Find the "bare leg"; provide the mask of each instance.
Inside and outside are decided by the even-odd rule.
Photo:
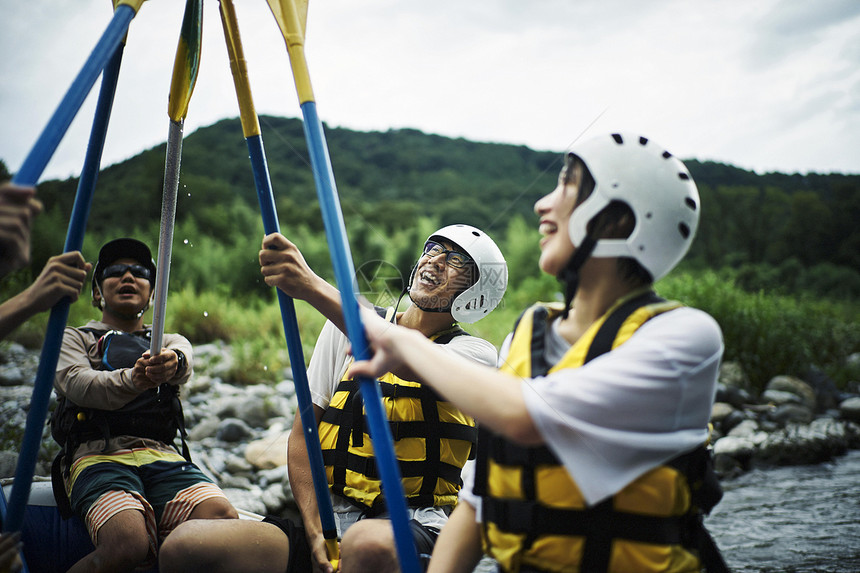
[[[236,510],[229,501],[224,498],[211,498],[203,501],[196,505],[189,515],[188,519],[238,519],[238,514]]]
[[[340,572],[345,573],[365,573],[369,571],[376,573],[396,573],[400,572],[392,526],[390,521],[386,519],[367,519],[356,522],[346,532],[341,543],[341,565]]]
[[[275,525],[256,521],[233,519],[192,519],[181,524],[167,536],[160,550],[159,569],[161,573],[232,573],[236,572],[251,573],[285,573],[289,556],[289,542],[287,536]]]
[[[69,573],[107,573],[133,571],[135,567],[145,561],[150,551],[150,547],[143,514],[139,510],[130,509],[119,512],[102,525],[98,532],[96,549],[76,563],[73,567],[69,569]]]

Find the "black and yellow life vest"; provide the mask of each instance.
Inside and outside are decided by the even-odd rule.
[[[190,459],[185,441],[186,435],[178,386],[165,383],[159,387],[144,391],[122,407],[114,410],[104,410],[80,406],[64,396],[58,396],[58,404],[50,419],[51,430],[54,440],[71,455],[79,444],[89,440],[104,439],[106,448],[109,439],[114,436],[127,435],[151,439],[172,444],[178,432],[182,438],[183,454]],[[137,360],[148,350],[151,343],[151,333],[149,329],[139,333],[127,333],[115,330],[109,331],[90,328],[79,329],[91,333],[98,339],[101,359],[98,369],[109,371],[120,369],[132,368]]]
[[[110,439],[117,436],[132,436],[156,440],[172,445],[186,460],[191,461],[190,451],[186,441],[187,435],[178,387],[165,382],[159,387],[146,390],[120,408],[113,410],[105,410],[81,406],[63,396],[58,396],[57,405],[49,420],[52,437],[61,447],[52,464],[52,478],[54,494],[61,516],[65,519],[72,515],[63,480],[68,477],[74,454],[80,444],[91,440],[104,439],[104,449],[108,447]],[[150,347],[151,333],[149,329],[139,333],[128,333],[90,328],[78,329],[92,334],[97,338],[101,359],[97,369],[108,371],[133,367],[135,363]],[[178,432],[181,442],[181,450],[174,442]]]
[[[474,420],[460,411],[429,388],[417,382],[407,381],[388,373],[378,379],[398,461],[407,503],[411,507],[455,506],[462,484],[460,471],[467,460],[473,458],[477,434]],[[328,482],[332,491],[373,515],[385,510],[380,478],[371,441],[364,428],[364,414],[358,382],[354,380],[342,380],[318,426]],[[445,344],[457,336],[468,334],[457,326],[430,337],[437,344]]]
[[[702,524],[702,511],[708,512],[719,500],[721,491],[712,468],[710,452],[703,446],[651,470],[608,499],[589,508],[575,481],[548,447],[522,447],[482,429],[479,438],[474,492],[482,497],[482,541],[484,552],[496,559],[503,572],[514,573],[522,570],[573,573],[610,572],[696,572],[717,550]],[[680,306],[677,302],[667,302],[650,291],[634,293],[618,302],[581,337],[555,366],[547,363],[544,351],[546,329],[562,309],[538,304],[527,310],[517,323],[503,371],[528,379],[568,368],[576,368],[625,342],[647,319]],[[707,559],[699,554],[707,541],[710,545]]]

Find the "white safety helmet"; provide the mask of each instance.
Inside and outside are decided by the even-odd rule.
[[[655,143],[642,136],[615,133],[588,140],[571,148],[569,154],[581,159],[594,179],[595,185],[593,192],[583,203],[576,207],[569,221],[569,235],[574,246],[580,245],[585,238],[588,223],[613,200],[628,204],[635,217],[635,227],[627,239],[598,239],[591,257],[631,257],[646,269],[655,281],[666,275],[682,259],[689,249],[697,229],[700,213],[700,200],[697,188],[683,162]]]
[[[454,244],[465,252],[477,265],[478,277],[475,283],[455,297],[451,305],[450,311],[455,321],[467,323],[473,323],[484,317],[497,306],[502,299],[507,288],[508,272],[505,259],[495,242],[484,232],[474,227],[463,224],[457,224],[444,227],[431,234],[427,240],[443,240]]]

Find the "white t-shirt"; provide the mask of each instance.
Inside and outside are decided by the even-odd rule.
[[[348,355],[349,339],[335,326],[328,320],[322,329],[312,356],[307,373],[312,403],[326,410],[339,384],[344,377],[353,357]],[[457,336],[440,348],[490,366],[496,366],[498,357],[497,350],[490,342],[475,336]],[[342,536],[345,531],[351,524],[360,519],[361,511],[340,496],[332,495],[332,503],[337,519],[338,535]],[[438,507],[409,508],[410,519],[415,519],[426,526],[440,529],[448,519],[446,511]]]
[[[704,443],[708,436],[707,428],[713,403],[723,345],[720,328],[713,318],[700,310],[683,307],[659,315],[646,322],[624,344],[577,369],[567,369],[527,381],[521,386],[526,406],[546,444],[558,457],[580,488],[587,503],[593,505],[616,493],[647,471]],[[557,333],[557,319],[546,333],[549,363],[557,363],[570,345]],[[480,517],[480,500],[472,491],[474,476],[469,463],[459,497],[474,507]],[[502,346],[501,357],[506,357],[510,347],[510,335]]]

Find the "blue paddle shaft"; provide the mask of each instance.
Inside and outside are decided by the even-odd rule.
[[[330,160],[321,122],[317,114],[314,100],[301,104],[304,119],[303,126],[308,145],[313,172],[336,279],[341,295],[342,310],[353,355],[356,360],[370,359],[370,349],[360,314],[353,278],[354,270]],[[404,493],[389,426],[382,405],[380,392],[374,380],[359,379],[360,390],[365,406],[366,415],[386,501],[393,527],[401,570],[407,573],[417,573],[420,569],[411,533]]]
[[[279,302],[302,425],[321,522],[325,538],[333,540],[337,536],[332,504],[328,489],[315,415],[313,409],[293,299],[277,288],[277,293]],[[246,138],[266,235],[280,231],[263,143],[261,134]]]
[[[14,183],[27,186],[36,184],[67,130],[108,61],[120,45],[135,14],[134,9],[126,5],[120,5],[114,13],[113,18],[56,110],[13,179]]]
[[[14,480],[6,517],[3,521],[4,531],[18,531],[21,527],[41,442],[41,437],[46,417],[64,331],[69,315],[70,302],[67,298],[58,302],[51,311],[41,354]],[[76,195],[63,252],[80,250],[92,201],[122,58],[123,48],[121,43],[117,45],[104,74],[84,164]]]

